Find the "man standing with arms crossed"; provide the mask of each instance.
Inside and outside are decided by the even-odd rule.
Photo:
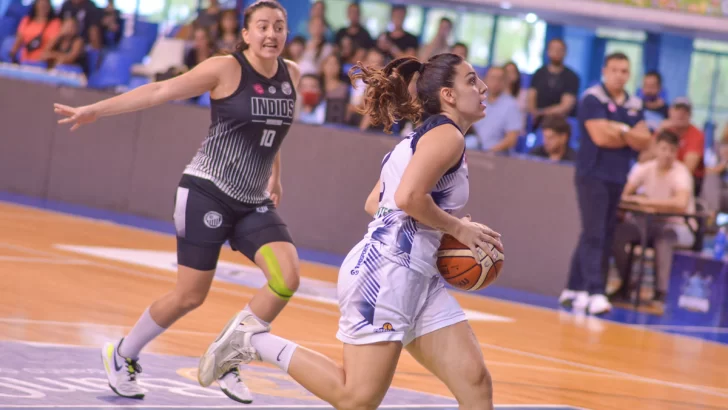
[[[607,264],[617,223],[616,216],[621,196],[629,171],[639,152],[648,147],[651,141],[651,135],[644,120],[643,105],[640,99],[627,93],[624,88],[630,76],[630,61],[624,53],[613,53],[606,57],[602,73],[603,82],[586,90],[578,105],[578,116],[582,139],[576,162],[575,182],[582,226],[582,231],[573,256],[567,288],[562,292],[559,301],[562,306],[585,310],[590,314],[598,315],[611,311],[611,305],[605,295]]]

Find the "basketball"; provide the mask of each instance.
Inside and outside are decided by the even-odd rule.
[[[480,255],[477,259],[469,248],[449,234],[444,234],[437,255],[437,267],[439,272],[446,281],[455,288],[468,291],[475,291],[485,288],[494,282],[500,274],[504,261],[504,254],[493,246],[489,245],[492,252],[497,256],[495,261],[484,252],[478,249]]]

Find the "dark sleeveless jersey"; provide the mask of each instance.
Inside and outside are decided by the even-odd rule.
[[[266,190],[275,157],[283,140],[292,124],[296,95],[287,66],[282,58],[278,58],[278,69],[274,77],[267,78],[256,72],[241,52],[232,54],[242,67],[242,78],[236,91],[228,97],[211,101],[211,124],[207,137],[184,173],[209,180],[230,197],[245,203],[253,204],[262,202],[269,197]]]

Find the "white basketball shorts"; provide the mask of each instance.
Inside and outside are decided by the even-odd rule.
[[[431,277],[396,263],[389,258],[379,242],[365,239],[354,247],[345,260],[340,269],[338,283],[338,297],[341,314],[337,338],[347,344],[361,345],[387,341],[401,341],[405,346],[418,337],[468,319],[455,299],[448,293],[440,276]]]

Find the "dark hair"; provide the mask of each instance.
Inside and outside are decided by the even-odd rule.
[[[657,135],[656,140],[658,142],[663,141],[671,145],[675,146],[679,146],[679,139],[678,135],[671,131],[667,130],[663,130]]]
[[[521,83],[522,79],[520,71],[518,66],[513,61],[506,63],[503,67],[504,71],[510,64],[514,67],[518,76],[516,80],[508,86],[510,93],[513,97],[518,98],[521,88]]]
[[[320,39],[316,45],[315,59],[318,60],[320,57],[323,51],[324,46],[327,44],[326,33],[325,34],[326,24],[325,19],[320,17],[313,17],[315,18],[310,18],[308,22],[309,24],[315,20],[316,19],[320,20],[324,27],[324,32],[321,39]]]
[[[407,6],[402,4],[397,4],[399,5],[393,5],[391,9],[391,13],[393,13],[396,11],[402,11],[406,12],[407,10]]]
[[[234,30],[235,35],[238,36],[240,31],[240,22],[237,13],[234,9],[228,9],[222,11],[218,19],[218,32],[221,37],[224,34],[223,17],[229,14],[234,15],[236,23]]]
[[[542,128],[544,130],[549,129],[558,134],[566,134],[569,139],[571,135],[571,127],[565,117],[558,115],[551,115],[545,117],[543,121]]]
[[[453,21],[450,18],[444,17],[440,19],[440,25],[443,22],[447,22],[452,29],[453,25]]]
[[[27,15],[31,21],[36,19],[38,17],[36,14],[36,7],[39,0],[35,0],[29,10]],[[49,8],[48,14],[47,14],[46,18],[49,20],[55,19],[57,17],[52,4],[50,0],[47,0]]]
[[[383,125],[385,133],[389,133],[393,124],[401,119],[405,119],[418,124],[423,112],[430,115],[439,114],[442,110],[440,102],[440,90],[445,87],[453,87],[456,67],[464,61],[460,56],[448,52],[431,57],[425,64],[413,57],[405,57],[394,60],[382,69],[364,66],[359,62],[350,70],[349,75],[353,84],[360,79],[367,85],[362,106],[356,109],[360,114],[369,115],[372,125]],[[411,95],[408,88],[416,72],[420,74],[416,82],[416,96]]]
[[[648,72],[647,72],[644,77],[646,78],[652,76],[650,77],[655,77],[657,81],[660,86],[662,85],[662,78],[661,74],[657,71],[656,70],[652,70]]]
[[[308,74],[303,74],[301,77],[301,81],[305,78],[310,78],[316,81],[322,91],[324,90],[324,86],[322,76],[311,73],[306,73]]]
[[[604,67],[606,67],[610,61],[616,60],[619,61],[625,61],[629,62],[629,59],[624,53],[620,52],[615,52],[606,56],[604,62]]]
[[[249,25],[252,14],[259,9],[264,8],[276,9],[281,11],[283,15],[285,20],[287,21],[287,13],[285,9],[276,1],[272,0],[259,0],[254,3],[249,5],[244,11],[243,18],[243,26],[245,29],[249,29]],[[249,47],[247,43],[242,39],[236,46],[235,52],[241,52],[245,50]]]
[[[558,42],[559,43],[563,46],[565,50],[567,49],[567,45],[563,39],[561,38],[553,38],[548,42],[547,46],[554,42]]]
[[[451,50],[455,48],[456,47],[461,47],[465,49],[466,51],[466,56],[467,56],[469,52],[469,48],[466,43],[460,42],[456,42],[451,48]]]

